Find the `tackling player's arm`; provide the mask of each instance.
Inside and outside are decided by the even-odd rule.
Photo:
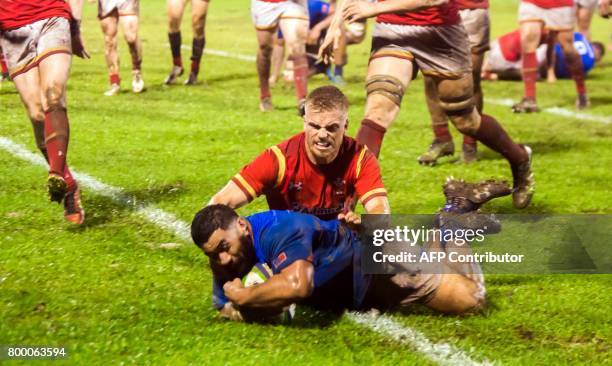
[[[233,303],[241,307],[266,308],[280,308],[302,300],[310,296],[314,288],[314,266],[309,261],[303,260],[297,260],[286,267],[279,273],[271,277],[264,283],[248,287],[244,287],[242,281],[237,278],[230,282],[224,284],[223,289],[226,297]]]
[[[277,147],[273,147],[265,151],[254,160],[246,166],[237,174],[218,192],[209,200],[208,205],[215,204],[224,204],[234,209],[242,207],[264,192],[264,190],[272,187],[279,182],[279,166],[276,154],[280,153],[271,151]]]

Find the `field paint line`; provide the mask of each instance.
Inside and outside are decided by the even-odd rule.
[[[570,110],[565,108],[557,107],[551,107],[542,109],[543,112],[560,116],[567,117],[580,120],[597,122],[605,124],[609,124],[612,123],[612,118],[594,115],[582,112],[578,112]],[[485,98],[485,102],[498,105],[511,107],[516,102],[511,99],[501,99]]]
[[[347,317],[352,321],[368,328],[378,333],[389,337],[398,342],[412,346],[417,351],[422,354],[427,358],[441,365],[464,366],[475,366],[494,365],[487,360],[480,362],[474,360],[466,353],[458,349],[447,343],[434,343],[426,338],[424,334],[415,329],[402,325],[386,315],[380,315],[375,311],[370,311],[369,313],[347,312]]]
[[[389,337],[398,342],[409,345],[416,351],[428,358],[442,365],[478,366],[483,365],[492,365],[487,361],[483,363],[473,360],[464,352],[447,343],[434,343],[426,338],[426,336],[417,330],[400,324],[385,315],[374,316],[374,312],[367,313],[347,312],[347,317],[354,322],[384,336]],[[90,175],[72,170],[73,174],[81,186],[86,188],[101,196],[106,197],[126,207],[133,207],[136,213],[151,223],[175,235],[186,242],[191,242],[189,224],[170,213],[158,208],[151,204],[140,204],[136,202],[135,198],[125,193],[123,189],[102,182]],[[48,168],[47,163],[43,157],[30,151],[24,146],[14,142],[6,137],[0,136],[0,148],[12,155],[34,165]]]
[[[189,225],[172,214],[155,207],[154,205],[138,203],[134,197],[126,193],[120,188],[106,184],[87,174],[74,171],[72,171],[80,186],[88,189],[101,196],[106,197],[124,206],[133,208],[136,214],[157,226],[172,233],[187,242],[191,241]],[[38,154],[34,154],[22,145],[16,143],[6,137],[0,136],[0,148],[12,155],[35,165],[47,168],[47,163],[43,157]]]

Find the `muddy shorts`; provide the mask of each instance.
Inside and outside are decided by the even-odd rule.
[[[525,2],[521,2],[519,6],[518,17],[519,23],[534,21],[538,21],[543,23],[547,29],[560,31],[573,30],[576,20],[576,10],[575,6],[567,6],[555,8],[541,8],[534,4]]]
[[[60,53],[72,53],[70,26],[69,20],[62,17],[52,17],[54,18],[43,19],[21,27],[0,32],[0,46],[4,54],[11,78],[13,78],[37,66],[45,58],[53,54]]]
[[[98,0],[98,18],[102,19],[114,13],[116,9],[118,16],[134,15],[139,16],[139,0]]]
[[[278,25],[280,19],[290,19],[288,18],[309,20],[308,13],[308,9],[305,0],[290,0],[279,2],[268,2],[260,0],[251,0],[251,11],[253,24],[257,30],[275,29]]]
[[[460,11],[461,20],[463,25],[466,30],[468,37],[470,50],[474,54],[482,54],[489,49],[490,37],[490,22],[488,9],[465,9]]]

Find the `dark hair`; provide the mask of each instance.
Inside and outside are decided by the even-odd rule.
[[[603,43],[596,41],[595,41],[591,43],[592,47],[600,48],[599,49],[601,54],[601,58],[603,58],[606,52],[606,49]]]
[[[330,86],[324,86],[317,88],[310,92],[306,99],[306,106],[314,109],[318,111],[330,111],[339,109],[344,111],[348,111],[349,103],[347,97],[343,94],[341,90],[334,86],[328,85]]]
[[[201,245],[207,242],[214,231],[220,228],[226,230],[232,222],[233,222],[240,216],[231,208],[222,204],[215,204],[204,207],[196,214],[191,225],[191,235],[195,245],[201,248]]]

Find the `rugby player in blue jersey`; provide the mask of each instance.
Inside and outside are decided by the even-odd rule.
[[[213,304],[222,316],[234,320],[242,320],[241,310],[279,311],[293,303],[305,304],[318,309],[329,310],[355,309],[364,310],[369,308],[390,309],[419,301],[432,309],[445,313],[461,314],[478,310],[485,302],[484,282],[479,271],[463,273],[449,266],[439,273],[427,273],[419,271],[394,275],[366,275],[361,269],[361,244],[357,235],[338,220],[325,221],[310,215],[286,211],[270,211],[243,217],[227,206],[218,204],[205,207],[195,215],[191,228],[193,242],[209,257],[213,276]],[[506,182],[498,183],[488,181],[478,184],[450,181],[444,187],[447,203],[443,212],[472,213],[487,200],[512,193]],[[256,263],[266,263],[274,273],[266,282],[245,288],[241,280]],[[359,224],[358,218],[351,218],[348,222]]]

